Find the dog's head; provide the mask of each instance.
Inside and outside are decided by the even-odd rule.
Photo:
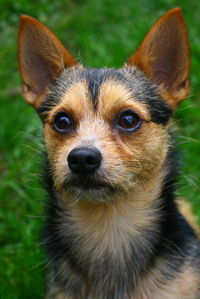
[[[56,190],[63,193],[69,193],[77,198],[83,198],[99,200],[116,197],[121,192],[133,192],[157,175],[164,166],[170,144],[169,133],[169,121],[174,109],[189,93],[189,49],[186,29],[181,10],[176,8],[171,10],[159,19],[153,26],[135,53],[121,69],[89,69],[82,67],[64,47],[51,31],[35,19],[27,16],[22,16],[19,37],[19,56],[20,68],[23,84],[23,94],[28,103],[34,106],[43,121],[46,146],[52,174]]]

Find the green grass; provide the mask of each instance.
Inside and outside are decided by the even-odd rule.
[[[12,299],[19,298],[40,298],[44,296],[45,267],[44,258],[39,242],[39,237],[43,219],[43,206],[42,201],[44,193],[38,181],[38,175],[40,166],[39,151],[42,147],[41,128],[39,119],[33,109],[26,104],[22,98],[19,91],[20,82],[17,63],[16,44],[19,14],[28,14],[38,18],[53,30],[76,57],[81,57],[80,61],[86,65],[95,67],[104,66],[121,66],[127,57],[131,55],[153,22],[168,9],[177,6],[182,6],[190,34],[192,61],[191,70],[192,92],[188,100],[183,103],[176,115],[177,122],[180,128],[178,141],[181,149],[183,175],[179,194],[185,197],[192,203],[195,213],[200,218],[200,180],[199,176],[200,164],[200,141],[199,137],[200,121],[200,24],[199,20],[200,2],[194,0],[188,1],[158,0],[150,1],[146,0],[134,1],[126,0],[122,1],[118,0],[69,1],[65,0],[56,1],[44,0],[37,1],[19,0],[0,0],[0,87],[0,113],[1,117],[0,134],[0,173],[1,177],[0,192],[0,298]]]

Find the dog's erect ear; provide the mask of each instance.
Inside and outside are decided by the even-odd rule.
[[[185,98],[186,98],[189,92],[189,76],[190,58],[188,38],[186,27],[181,9],[179,8],[173,8],[165,14],[155,23],[147,34],[143,41],[134,55],[130,57],[127,63],[138,67],[157,85],[158,85],[165,96],[171,103],[174,107]]]
[[[29,16],[21,16],[18,44],[18,52],[20,68],[20,71],[23,83],[22,88],[23,94],[27,102],[37,108],[39,105],[41,99],[48,87],[61,73],[65,68],[73,66],[77,64],[76,60],[73,57],[52,32],[44,25],[35,19]]]

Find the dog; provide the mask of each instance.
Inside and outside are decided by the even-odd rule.
[[[45,173],[45,183],[48,194],[47,218],[44,230],[43,242],[48,256],[49,272],[47,298],[86,299],[200,299],[200,245],[193,230],[179,210],[176,201],[177,156],[174,150],[174,144],[172,115],[179,103],[188,96],[190,88],[189,72],[190,64],[188,36],[181,8],[174,8],[165,13],[151,28],[137,50],[121,68],[84,68],[71,54],[48,28],[30,16],[22,16],[18,40],[20,73],[22,78],[22,90],[25,100],[35,108],[43,123],[46,152]]]

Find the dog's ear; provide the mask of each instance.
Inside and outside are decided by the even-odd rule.
[[[143,41],[134,55],[130,57],[127,63],[131,65],[135,65],[141,69],[159,88],[165,97],[174,107],[185,98],[186,98],[189,92],[189,76],[190,58],[188,38],[186,27],[183,17],[182,10],[179,8],[173,8],[165,14],[155,23],[147,34]]]
[[[78,64],[74,58],[52,32],[44,25],[35,19],[29,16],[21,16],[18,44],[18,53],[21,77],[23,82],[22,87],[23,94],[27,102],[28,102],[36,108],[39,106],[40,101],[48,87],[61,73],[66,68]]]

